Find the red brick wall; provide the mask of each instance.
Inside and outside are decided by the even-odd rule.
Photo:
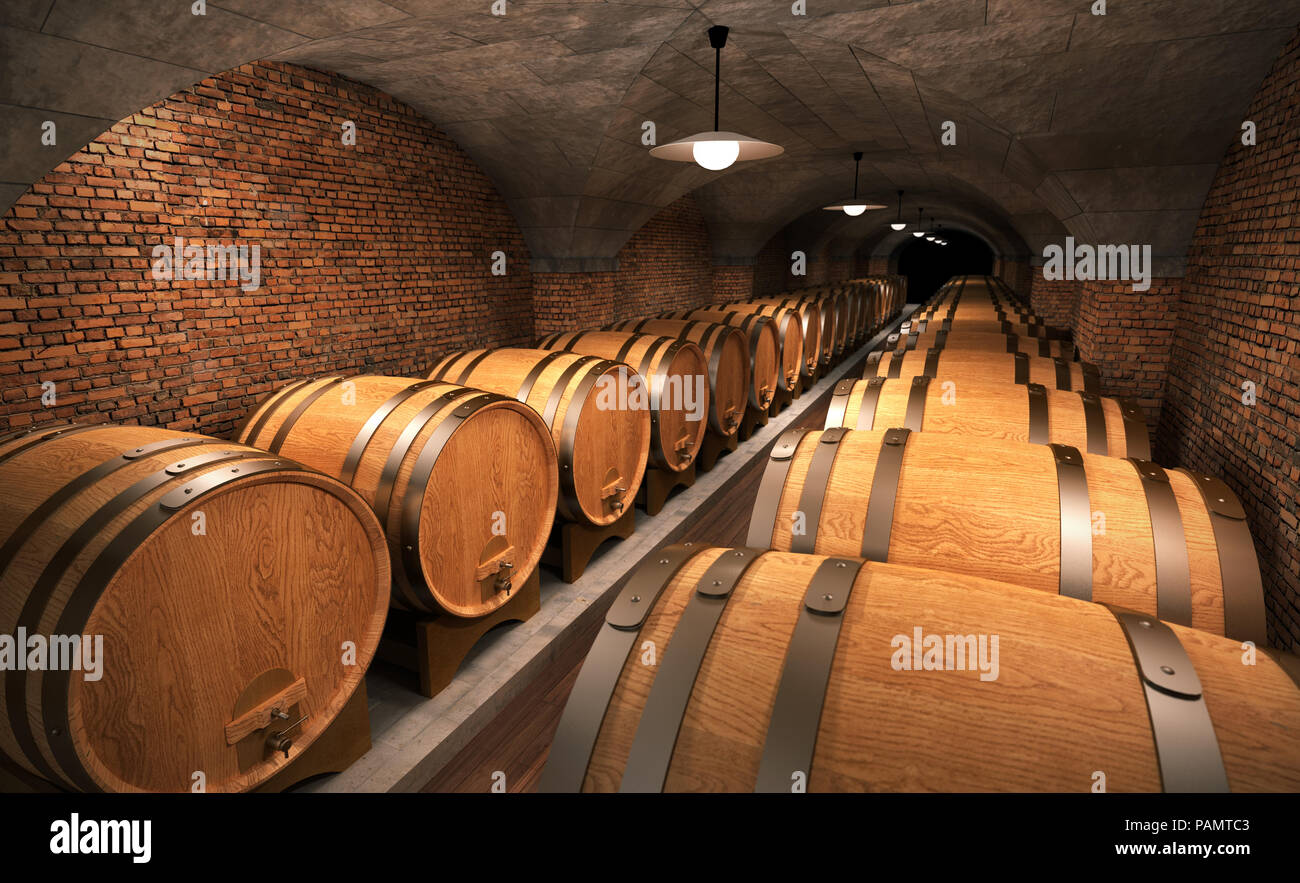
[[[1266,78],[1243,118],[1257,123],[1257,144],[1249,147],[1233,139],[1206,200],[1188,258],[1167,393],[1158,439],[1160,460],[1219,474],[1243,500],[1266,583],[1270,641],[1300,652],[1300,459],[1296,454],[1300,433],[1300,215],[1296,211],[1296,189],[1300,176],[1300,36],[1293,38]],[[1255,406],[1243,405],[1242,383],[1256,384]]]
[[[617,270],[579,273],[533,273],[534,326],[537,337],[559,331],[600,326],[624,319],[705,305],[714,299],[714,272],[708,229],[693,196],[688,194],[657,213],[619,250]]]
[[[750,265],[722,265],[713,267],[713,303],[730,303],[750,298],[754,292],[754,267]]]
[[[790,272],[792,261],[790,255],[794,249],[788,247],[783,237],[777,236],[768,242],[755,257],[754,276],[754,294],[758,297],[772,296],[783,291],[812,284],[807,277],[793,277]]]
[[[1035,269],[1027,261],[999,258],[995,260],[995,272],[1025,302],[1029,301],[1035,274]]]
[[[529,256],[516,224],[488,178],[453,142],[410,109],[377,90],[334,75],[278,64],[257,62],[214,77],[124,119],[44,177],[0,221],[0,410],[15,427],[55,416],[127,421],[226,434],[266,392],[291,378],[336,371],[419,372],[438,349],[529,341],[531,337]],[[152,248],[178,235],[188,242],[261,245],[261,288],[245,293],[236,281],[157,281],[151,276]],[[56,381],[57,407],[41,408],[41,383]],[[506,252],[508,275],[490,275],[491,252]],[[356,122],[356,146],[341,144],[341,124]]]
[[[1149,291],[1134,292],[1130,281],[1088,281],[1081,284],[1074,338],[1082,360],[1095,363],[1100,370],[1103,395],[1136,399],[1145,408],[1149,425],[1154,429],[1157,425],[1170,363],[1170,354],[1177,318],[1180,279],[1152,278]]]
[[[1034,313],[1050,324],[1075,329],[1079,302],[1080,289],[1083,283],[1073,280],[1048,280],[1043,278],[1042,268],[1032,268],[1032,274],[1029,285],[1029,298],[1030,306]]]

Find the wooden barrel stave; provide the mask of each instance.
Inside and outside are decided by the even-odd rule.
[[[1151,448],[1145,413],[1137,403],[1089,394],[1022,385],[941,377],[932,379],[924,377],[845,380],[836,385],[824,428],[874,429],[905,426],[913,431],[949,433],[1022,442],[1068,444],[1088,453],[1150,460]]]
[[[879,351],[869,354],[863,373],[864,379],[875,376],[901,378],[920,376],[966,378],[981,382],[1036,383],[1052,389],[1079,390],[1095,394],[1100,394],[1100,377],[1095,366],[1088,363],[1043,358],[1021,354],[942,349],[938,350],[894,352]]]
[[[614,324],[610,330],[626,331],[679,337],[697,344],[705,353],[709,367],[709,397],[710,425],[714,432],[725,437],[733,436],[738,431],[750,390],[749,352],[747,340],[743,332],[728,325],[690,320],[648,318],[628,320]]]
[[[744,315],[757,315],[767,317],[772,323],[777,334],[780,368],[777,373],[777,382],[780,389],[790,392],[797,388],[800,376],[803,371],[804,345],[801,319],[795,310],[770,304],[763,304],[739,302],[715,305],[708,309],[696,311],[684,310],[670,315],[674,318],[706,318],[710,312]],[[815,357],[810,367],[815,369]]]
[[[1209,484],[1226,503],[1216,506],[1191,474],[1163,470],[1147,462],[1084,454],[1074,449],[987,439],[973,446],[934,432],[832,430],[804,434],[788,433],[778,441],[761,485],[748,539],[749,545],[840,555],[860,555],[902,564],[934,567],[1118,605],[1217,634],[1264,643],[1262,583],[1240,505],[1222,483]],[[897,498],[874,515],[869,508],[879,468],[884,495],[893,487]],[[902,463],[896,474],[880,454],[887,450]],[[1071,497],[1075,480],[1083,482],[1087,496]],[[1245,562],[1222,573],[1220,561]],[[1157,506],[1165,498],[1174,508],[1168,515]],[[1154,484],[1144,477],[1149,471],[1158,474]],[[1074,458],[1063,465],[1057,458],[1063,454]],[[820,451],[818,469],[809,470]]]
[[[194,770],[204,772],[208,791],[247,790],[268,779],[288,761],[265,748],[266,724],[229,746],[225,737],[238,700],[256,702],[278,693],[275,677],[304,678],[307,690],[292,702],[308,715],[293,740],[299,751],[316,739],[347,702],[373,656],[388,604],[389,565],[381,528],[361,498],[336,481],[282,458],[227,441],[150,427],[101,425],[51,439],[0,460],[7,492],[0,514],[0,619],[7,634],[98,635],[103,639],[103,678],[90,683],[67,672],[8,671],[0,680],[6,714],[0,726],[0,744],[14,764],[63,788],[78,790],[191,790]],[[356,645],[355,666],[338,665],[344,640]]]
[[[723,607],[701,658],[690,660],[684,622],[701,591],[734,550],[705,549],[693,554],[671,547],[655,557],[673,561],[657,601],[642,583],[635,590],[654,605],[623,656],[592,652],[580,674],[542,776],[542,790],[620,790],[713,791],[793,790],[794,773],[803,773],[809,791],[1090,791],[1096,769],[1106,771],[1108,792],[1177,790],[1188,781],[1213,784],[1212,769],[1159,752],[1154,735],[1177,736],[1187,723],[1149,714],[1138,664],[1116,613],[1099,605],[1019,589],[1004,583],[900,565],[843,560],[851,590],[842,616],[816,617],[839,625],[827,685],[810,701],[806,693],[794,721],[812,721],[815,736],[803,768],[764,768],[765,753],[790,741],[774,722],[786,673],[814,664],[806,653],[795,666],[792,640],[815,581],[836,563],[819,556],[740,550],[750,556]],[[1300,786],[1300,743],[1288,735],[1300,726],[1300,686],[1272,657],[1243,667],[1237,642],[1174,625],[1155,629],[1176,639],[1201,680],[1210,733],[1222,762],[1223,784],[1235,791],[1293,790]],[[912,639],[918,627],[928,635],[999,636],[998,677],[985,680],[977,670],[907,670],[899,660],[900,637]],[[583,679],[614,667],[620,672],[601,716],[602,695]],[[696,673],[684,703],[665,702],[681,672]],[[645,641],[659,649],[656,666],[641,664]],[[592,728],[582,718],[597,722],[591,749],[580,744]]]
[[[749,393],[749,407],[759,410],[767,410],[780,384],[784,382],[781,376],[781,340],[774,325],[768,317],[762,315],[699,309],[667,314],[663,318],[681,320],[702,321],[731,326],[745,333],[748,344],[750,374]]]
[[[630,385],[642,382],[628,366],[609,360],[558,351],[517,348],[504,348],[453,353],[437,361],[428,373],[429,379],[443,380],[517,398],[536,410],[550,429],[558,457],[560,482],[558,511],[566,520],[600,526],[615,522],[632,505],[644,475],[650,447],[650,415],[647,409],[626,407],[603,408],[605,398],[621,403],[631,402]]]
[[[540,561],[555,512],[558,490],[556,455],[549,429],[534,410],[513,399],[449,383],[361,374],[337,382],[327,378],[293,386],[288,395],[271,394],[269,404],[253,409],[259,416],[245,426],[237,440],[295,459],[349,484],[369,502],[384,524],[393,558],[394,604],[415,611],[470,617],[488,614],[509,600],[514,577],[527,577]]]

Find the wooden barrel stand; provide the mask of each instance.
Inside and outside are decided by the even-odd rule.
[[[419,693],[431,699],[449,685],[470,651],[481,638],[499,625],[509,622],[525,622],[540,610],[540,573],[535,568],[526,581],[511,592],[508,600],[488,614],[477,617],[417,614],[397,609],[391,610],[378,649],[378,658],[419,674]]]
[[[662,470],[656,467],[648,467],[637,497],[637,503],[641,505],[648,515],[656,515],[662,510],[672,492],[679,487],[688,488],[694,485],[696,477],[696,464],[692,463],[687,469],[679,471]]]
[[[696,463],[699,469],[708,472],[714,467],[719,456],[737,449],[738,443],[736,434],[725,436],[709,430],[705,435]]]
[[[635,507],[628,506],[618,519],[608,524],[596,526],[557,519],[553,528],[550,539],[542,557],[542,564],[558,569],[564,582],[572,583],[580,579],[598,548],[610,538],[627,539],[635,530]],[[706,433],[706,444],[709,437]]]

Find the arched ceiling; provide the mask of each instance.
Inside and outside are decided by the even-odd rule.
[[[1090,15],[1091,0],[806,0],[807,15],[795,16],[787,0],[611,0],[604,2],[506,0],[506,15],[492,15],[490,0],[212,0],[201,17],[179,0],[6,0],[0,7],[0,208],[8,206],[32,181],[118,120],[213,73],[265,58],[333,71],[384,90],[423,114],[460,143],[489,174],[512,207],[538,264],[558,268],[607,265],[630,235],[662,207],[693,190],[711,228],[717,260],[749,259],[778,231],[817,240],[826,232],[813,221],[817,206],[843,197],[852,185],[852,150],[865,151],[861,193],[893,206],[895,189],[985,237],[1005,254],[1035,253],[1068,233],[1087,241],[1149,243],[1170,267],[1181,263],[1214,171],[1263,75],[1300,20],[1300,0],[1111,0],[1107,16]],[[659,144],[711,126],[713,56],[703,32],[715,22],[733,28],[723,59],[722,125],[785,146],[784,156],[716,173],[651,159],[640,140],[644,120],[655,122]],[[877,238],[893,212],[877,212],[835,232],[836,242]],[[59,147],[39,146],[40,123],[49,118],[59,123]],[[938,143],[944,120],[957,123],[957,146]]]

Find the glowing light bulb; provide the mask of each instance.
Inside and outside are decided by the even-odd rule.
[[[843,210],[846,215],[854,217],[862,215],[866,209],[866,204],[847,204],[843,206]]]
[[[933,242],[935,241],[935,237],[933,235],[925,236],[925,240],[929,242]]]
[[[896,222],[890,224],[891,229],[895,231],[900,231],[905,230],[906,224],[901,222]]]
[[[739,156],[740,146],[739,142],[734,140],[720,140],[716,141],[698,141],[693,144],[692,149],[693,158],[697,164],[706,169],[715,171],[725,169],[734,163]]]
[[[919,238],[924,235],[924,231],[918,230],[917,231],[913,231],[912,236]]]

